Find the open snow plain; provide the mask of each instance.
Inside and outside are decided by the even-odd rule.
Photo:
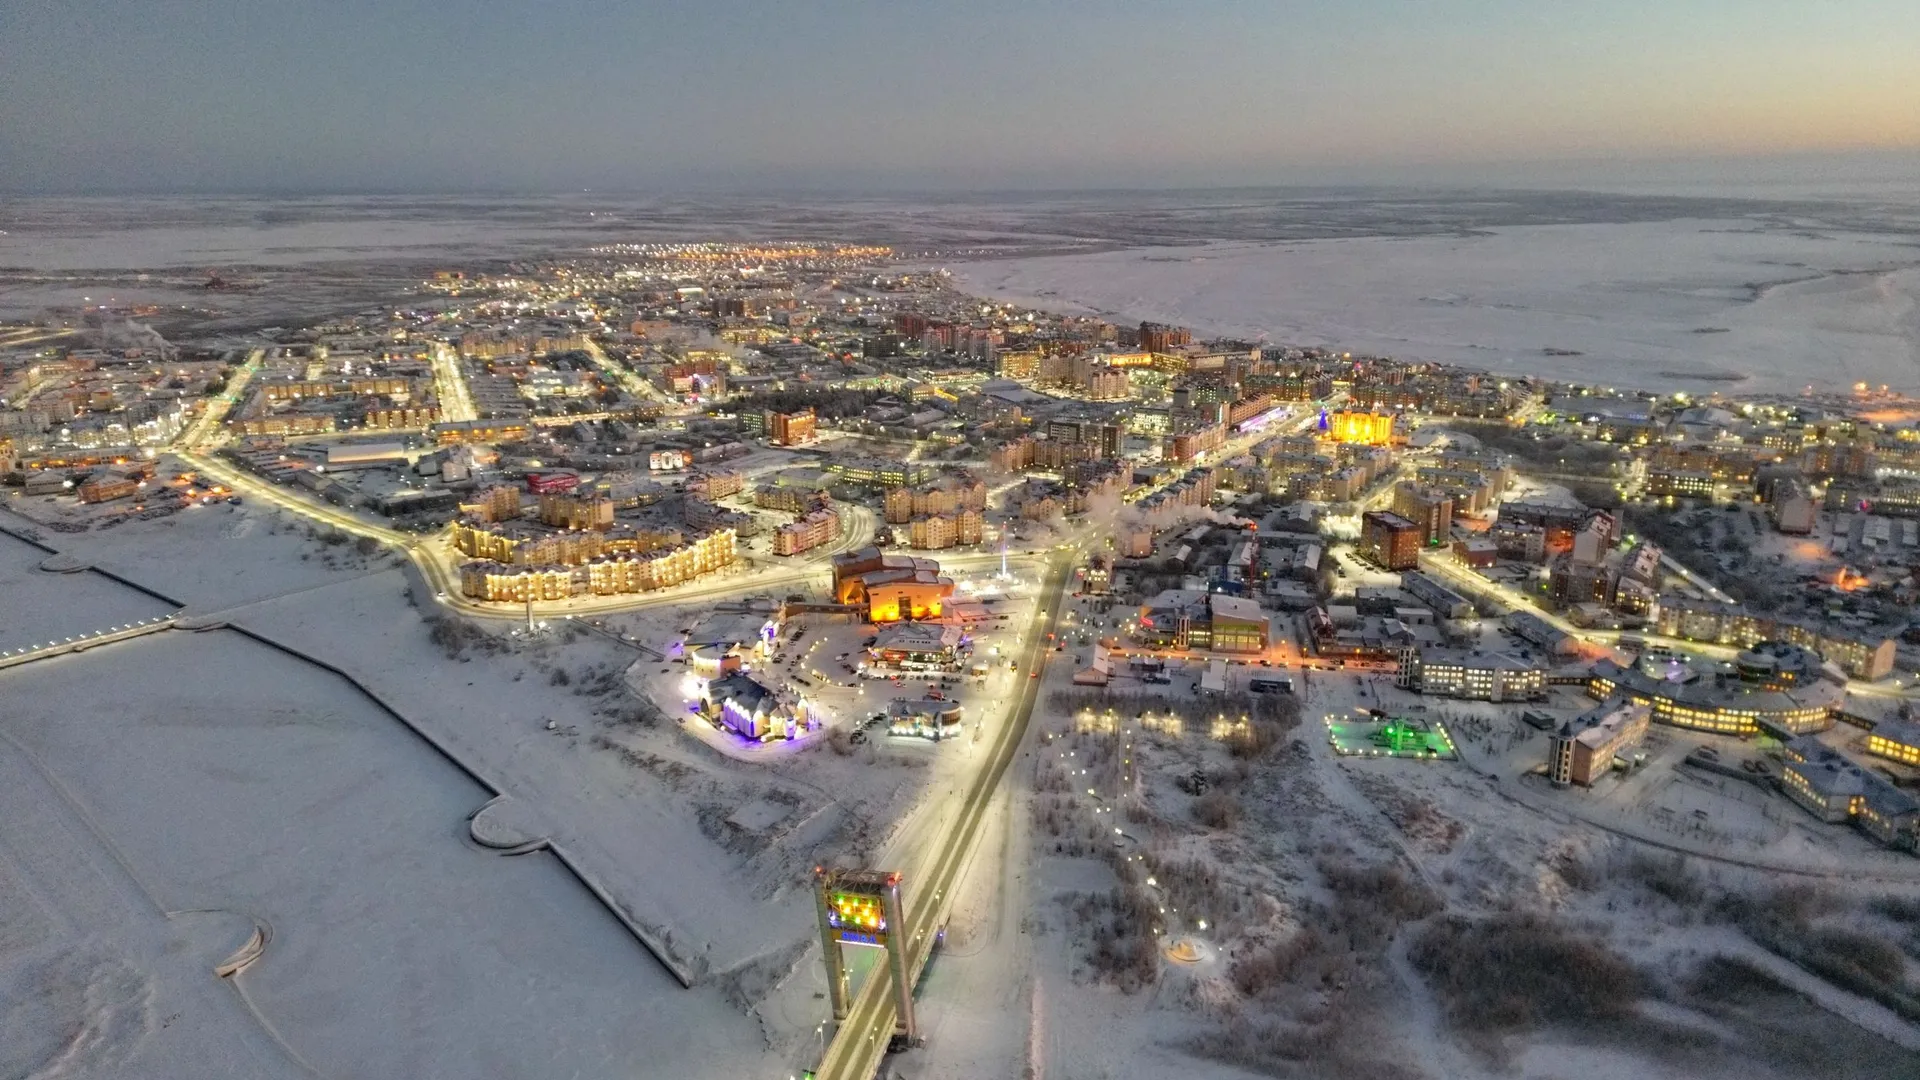
[[[0,534],[0,613],[0,652],[30,648],[63,638],[90,635],[136,621],[171,614],[173,606],[90,572],[55,573],[39,568],[52,557],[45,552],[11,536]],[[14,524],[14,520],[0,519],[0,524]]]
[[[547,853],[508,857],[464,840],[467,819],[490,795],[339,677],[229,631],[174,632],[6,672],[0,754],[0,877],[9,901],[0,907],[1,1073],[8,1076],[596,1076],[697,1074],[700,1063],[752,1052],[758,1032],[709,993],[683,991],[618,922]],[[221,986],[213,971],[259,928],[268,936],[259,958]]]
[[[1094,313],[1126,323],[1147,320],[1190,326],[1200,333],[1312,345],[1575,381],[1705,394],[1719,389],[1747,393],[1844,388],[1858,381],[1920,391],[1920,231],[1849,231],[1808,219],[1768,217],[1493,227],[1454,234],[1218,243],[965,263],[953,268],[966,290],[1051,310]]]
[[[191,608],[300,639],[307,625],[337,625],[337,631],[299,644],[364,675],[456,745],[488,750],[450,761],[345,679],[233,630],[175,631],[0,671],[0,1077],[775,1075],[789,1064],[768,1052],[761,1026],[716,982],[685,989],[551,850],[503,854],[473,842],[468,820],[502,789],[528,792],[530,802],[504,801],[493,835],[575,807],[539,797],[597,784],[551,767],[556,753],[581,768],[623,771],[615,754],[566,753],[591,700],[546,689],[562,729],[516,747],[493,743],[493,728],[539,732],[539,705],[501,694],[519,682],[498,662],[461,664],[429,649],[400,571],[308,541],[253,506],[81,534],[44,534],[77,561],[99,561],[179,593]],[[607,796],[615,805],[555,842],[574,841],[585,872],[604,871],[604,839],[627,837],[632,874],[612,880],[617,902],[651,920],[649,883],[727,891],[725,863],[690,822],[662,820],[639,786]],[[46,552],[0,537],[7,631],[35,641],[94,630],[168,608],[96,574],[40,571]],[[719,895],[708,906],[749,931],[770,926],[740,911],[754,899]],[[227,546],[228,533],[256,517],[249,559]],[[225,981],[215,970],[258,949],[256,957]],[[483,672],[482,696],[452,673]],[[679,860],[657,857],[684,832]]]

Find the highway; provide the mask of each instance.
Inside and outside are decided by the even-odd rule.
[[[994,737],[988,757],[963,794],[959,810],[922,861],[923,866],[909,871],[903,883],[909,948],[907,971],[910,980],[918,980],[981,830],[980,826],[1001,780],[1022,743],[1045,678],[1026,677],[1016,704]],[[847,1020],[838,1028],[816,1072],[820,1080],[867,1080],[876,1073],[896,1025],[896,1009],[889,976],[883,964],[876,966],[855,998]],[[1044,671],[1048,658],[1046,627],[1057,617],[1074,561],[1069,551],[1055,550],[1049,559],[1044,586],[1026,633],[1027,642],[1020,670],[1028,675]]]

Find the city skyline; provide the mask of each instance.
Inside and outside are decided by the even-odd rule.
[[[1107,14],[1078,5],[919,5],[819,13],[725,2],[688,10],[567,3],[456,14],[416,3],[276,11],[222,2],[183,8],[93,0],[78,5],[20,4],[0,45],[0,190],[17,192],[680,189],[952,189],[1219,186],[1327,182],[1577,183],[1675,159],[1700,160],[1737,175],[1750,158],[1847,156],[1909,176],[1920,136],[1920,76],[1909,61],[1920,41],[1920,8],[1877,0],[1823,6],[1712,2],[1550,13],[1498,0],[1423,8],[1214,2]]]

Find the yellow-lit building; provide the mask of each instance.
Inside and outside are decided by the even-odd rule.
[[[1782,746],[1781,788],[1789,798],[1824,821],[1832,823],[1850,823],[1884,845],[1911,851],[1920,837],[1920,800],[1813,737],[1799,737]]]
[[[876,546],[835,556],[833,562],[835,597],[843,605],[866,605],[869,621],[882,622],[939,617],[955,588],[953,580],[939,572],[939,564],[931,559],[883,555]]]
[[[1343,411],[1332,414],[1329,420],[1328,433],[1336,442],[1383,446],[1390,445],[1393,439],[1394,419],[1393,415],[1365,412]]]
[[[1817,655],[1799,646],[1770,640],[1742,654],[1736,671],[1700,671],[1676,661],[1625,666],[1603,659],[1588,673],[1588,695],[1603,701],[1616,695],[1651,708],[1654,721],[1715,733],[1744,736],[1760,733],[1763,724],[1773,730],[1797,735],[1825,730],[1833,725],[1833,713],[1845,702],[1845,674],[1824,666]]]
[[[532,600],[561,600],[573,594],[573,571],[563,567],[514,567],[486,561],[476,561],[465,564],[461,569],[462,593],[469,598],[489,601],[522,603]]]
[[[1912,720],[1883,720],[1867,735],[1866,748],[1869,753],[1911,766],[1920,766],[1920,724]]]
[[[687,540],[679,530],[669,529],[645,534],[646,543],[629,536],[609,545],[602,533],[572,533],[526,541],[501,532],[456,525],[468,546],[455,545],[475,559],[462,567],[462,593],[472,598],[495,601],[555,600],[583,594],[608,595],[642,592],[673,586],[733,564],[737,558],[737,538],[733,529],[715,529]]]
[[[608,530],[614,523],[614,503],[610,498],[564,493],[552,493],[539,495],[538,512],[539,520],[548,526],[573,530]]]

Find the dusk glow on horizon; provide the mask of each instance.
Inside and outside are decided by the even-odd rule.
[[[1920,149],[1920,6],[1903,0],[1634,2],[1577,7],[1480,0],[1444,4],[1189,2],[1109,7],[1082,2],[856,5],[554,3],[457,7],[406,0],[286,6],[211,0],[191,5],[24,0],[11,6],[0,53],[0,190],[432,190],[818,186],[960,188],[1257,184],[1470,172],[1498,178],[1509,164]]]

